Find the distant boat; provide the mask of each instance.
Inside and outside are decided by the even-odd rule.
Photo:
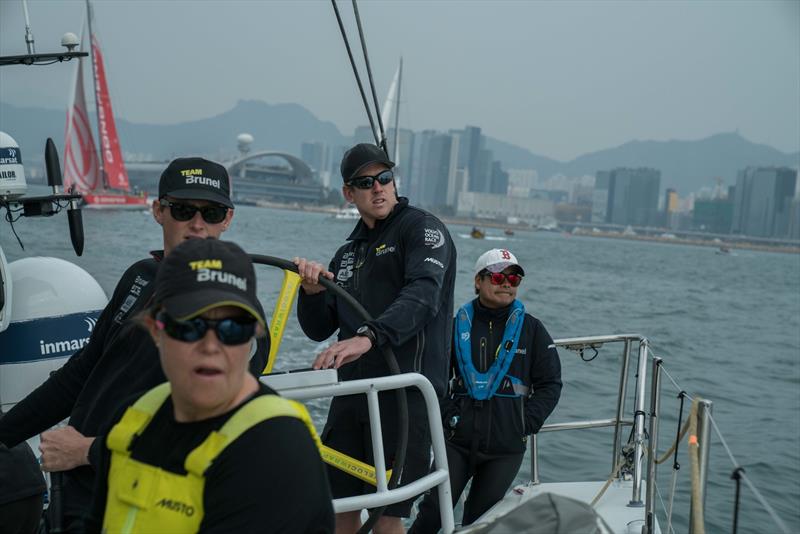
[[[470,237],[476,239],[481,239],[485,238],[485,232],[476,227],[473,227],[470,234]]]
[[[723,255],[729,255],[731,251],[730,251],[729,247],[725,246],[720,246],[718,250],[717,249],[716,254]]]
[[[97,129],[100,142],[99,158],[87,111],[83,80],[83,68],[82,59],[77,62],[74,85],[67,117],[64,151],[64,186],[83,195],[85,207],[94,208],[139,209],[147,206],[147,199],[143,194],[137,195],[131,194],[128,176],[124,162],[113,114],[103,58],[98,41],[92,30],[92,8],[87,0],[87,15],[91,55],[93,63],[93,84],[96,107]]]
[[[334,219],[345,220],[356,220],[360,219],[360,214],[355,206],[346,206],[348,207],[343,207],[336,211],[334,215]]]
[[[507,236],[512,236],[514,235],[514,231],[513,230],[509,228],[505,228],[504,233]]]

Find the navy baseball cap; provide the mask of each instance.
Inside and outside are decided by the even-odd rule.
[[[162,307],[173,317],[179,320],[187,320],[200,315],[213,308],[224,306],[234,306],[245,310],[266,329],[266,323],[260,311],[256,290],[256,277],[252,262],[248,254],[233,242],[208,238],[186,240],[173,249],[161,263],[155,280],[154,301],[156,305]]]
[[[390,169],[394,167],[395,163],[389,160],[388,156],[382,149],[375,145],[367,143],[362,143],[356,145],[347,151],[344,156],[341,163],[340,169],[343,180],[346,183],[356,177],[363,168],[373,163],[380,163],[385,165]]]
[[[159,199],[169,196],[177,199],[192,200],[205,200],[223,205],[229,208],[235,208],[230,198],[230,180],[226,168],[218,163],[199,157],[188,157],[174,159],[162,173],[159,182]]]

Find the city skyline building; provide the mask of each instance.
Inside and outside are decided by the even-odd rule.
[[[793,228],[791,212],[797,184],[797,170],[784,167],[748,167],[738,172],[734,194],[731,232],[735,234],[763,237],[788,237]]]
[[[600,222],[623,225],[640,226],[638,227],[658,225],[658,206],[660,182],[660,171],[652,168],[634,168],[620,167],[609,171],[597,171],[596,176],[592,207],[592,222]]]

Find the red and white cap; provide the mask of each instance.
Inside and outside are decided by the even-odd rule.
[[[524,276],[524,270],[520,265],[514,255],[508,249],[492,249],[482,254],[476,262],[474,271],[476,275],[484,270],[494,273],[501,272],[510,266],[516,266],[519,270],[520,274]]]

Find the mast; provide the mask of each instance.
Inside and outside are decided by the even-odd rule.
[[[97,85],[98,81],[97,74],[94,41],[94,35],[92,27],[92,10],[90,0],[86,0],[87,15],[87,19],[89,34],[89,42],[92,67],[92,84],[96,110],[96,115],[98,139],[102,136],[100,122],[100,103],[97,94]],[[99,172],[104,188],[108,189],[107,179],[102,151],[102,139],[98,146],[100,151],[99,158]]]

